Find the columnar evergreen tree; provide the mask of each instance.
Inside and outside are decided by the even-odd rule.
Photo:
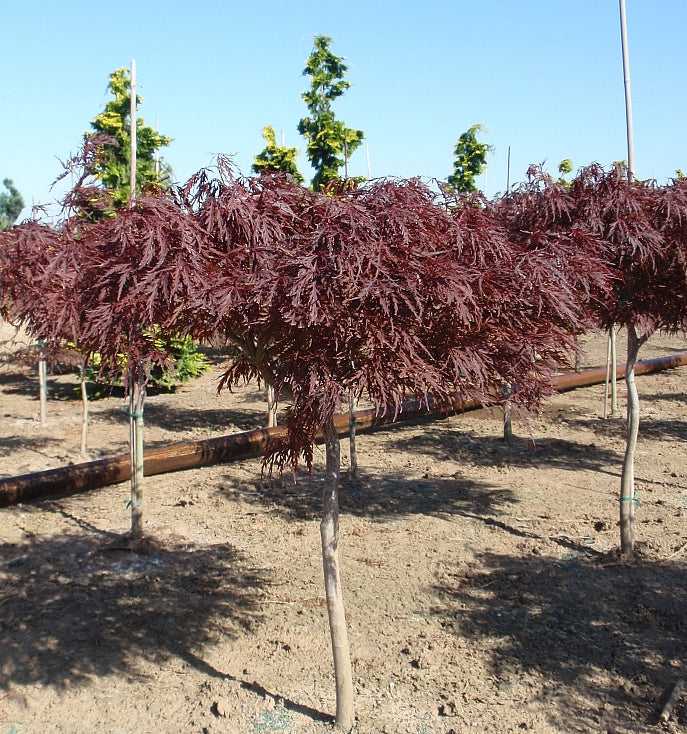
[[[566,177],[568,175],[573,171],[573,163],[571,159],[565,158],[559,162],[558,169],[559,174],[558,183],[566,185],[570,185]]]
[[[7,178],[2,182],[7,192],[0,193],[0,231],[7,229],[15,223],[19,216],[24,206],[24,200],[20,193],[16,188],[11,179]]]
[[[487,160],[487,155],[493,147],[477,140],[477,134],[487,132],[483,124],[475,124],[460,136],[454,148],[454,155],[453,174],[447,178],[448,190],[454,193],[463,194],[477,191],[476,177],[484,172]]]
[[[119,68],[110,75],[108,89],[114,98],[107,102],[103,111],[91,122],[92,132],[85,133],[85,142],[95,136],[99,136],[98,153],[92,161],[90,173],[108,189],[112,192],[114,206],[120,207],[128,203],[130,192],[131,142],[131,75],[127,68]],[[171,143],[171,138],[160,134],[146,124],[142,117],[136,115],[136,186],[138,193],[150,187],[162,188],[170,184],[171,170],[164,162],[155,161],[158,151]],[[143,100],[137,93],[136,98],[136,110]]]
[[[304,136],[307,142],[306,154],[316,172],[310,184],[315,191],[321,190],[332,180],[339,178],[341,169],[346,161],[361,144],[364,138],[363,131],[347,127],[343,121],[337,119],[332,108],[332,103],[344,93],[352,84],[345,79],[348,69],[343,57],[335,56],[330,49],[332,38],[318,34],[314,40],[313,50],[307,61],[303,74],[311,78],[311,88],[302,95],[309,111],[309,116],[302,118],[298,126],[299,133]]]
[[[297,148],[277,145],[274,127],[268,125],[263,129],[262,136],[266,143],[265,149],[254,157],[254,161],[251,168],[254,173],[281,172],[292,176],[296,183],[302,183],[304,179],[297,166],[296,159],[298,152]]]

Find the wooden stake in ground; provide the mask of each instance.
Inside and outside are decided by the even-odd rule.
[[[131,163],[130,168],[130,202],[136,198],[136,172],[137,150],[137,142],[136,103],[136,63],[133,58],[131,63],[130,100],[130,159]]]
[[[38,367],[39,375],[40,414],[40,425],[45,426],[47,422],[47,363],[43,349],[43,345],[39,344],[41,348]]]
[[[613,323],[609,329],[607,357],[606,374],[604,397],[604,405],[603,416],[605,420],[608,416],[608,407],[609,383],[611,387],[611,405],[610,416],[613,417],[617,414],[617,364],[616,333],[615,326]]]
[[[86,456],[88,451],[87,447],[89,414],[88,409],[88,396],[86,376],[86,359],[84,359],[79,368],[79,377],[82,402],[82,421],[81,444],[81,455]]]
[[[349,435],[350,457],[350,479],[356,481],[358,473],[358,467],[356,441],[356,423],[357,405],[358,401],[355,394],[354,390],[350,389],[348,394],[349,406]]]
[[[131,531],[131,537],[136,540],[143,536],[143,483],[144,475],[143,452],[143,408],[145,396],[145,382],[138,373],[140,369],[131,368],[129,387],[129,411],[131,463],[130,498],[132,518]],[[130,185],[130,206],[134,203],[136,196],[137,131],[136,116],[136,62],[132,58],[131,67],[130,130],[131,146]]]
[[[615,324],[612,324],[609,333],[611,367],[611,417],[617,416],[617,348],[616,331]]]

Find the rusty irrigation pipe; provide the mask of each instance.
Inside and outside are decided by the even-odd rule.
[[[122,482],[130,479],[130,455],[124,454],[108,458],[61,467],[19,476],[0,479],[0,507],[62,494],[79,492]],[[144,474],[148,476],[254,456],[263,452],[269,440],[286,437],[286,427],[258,429],[210,439],[177,443],[146,450],[144,456]],[[376,415],[373,409],[359,411],[356,416],[357,431],[369,431],[394,423],[405,423],[420,419],[428,419],[457,414],[482,407],[478,401],[461,401],[446,409],[425,409],[416,401],[406,401],[396,419],[389,415]],[[606,367],[561,374],[555,378],[555,389],[560,392],[603,383],[606,378]],[[674,355],[636,362],[635,371],[638,376],[687,365],[687,351]],[[345,414],[334,418],[338,434],[345,435],[349,430],[349,416]],[[625,377],[625,366],[618,366],[617,378]]]

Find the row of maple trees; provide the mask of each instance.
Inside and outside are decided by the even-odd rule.
[[[620,491],[621,549],[625,561],[632,558],[635,501],[632,453],[639,423],[633,367],[639,347],[658,329],[674,332],[687,326],[687,182],[679,179],[663,186],[631,179],[623,167],[582,169],[569,185],[532,168],[525,184],[499,200],[489,201],[478,195],[459,198],[417,180],[377,180],[354,186],[341,181],[322,192],[308,190],[284,175],[238,177],[227,160],[219,159],[216,170],[203,170],[172,191],[151,191],[115,211],[107,191],[80,178],[65,199],[65,214],[57,226],[30,220],[0,234],[0,296],[3,315],[44,342],[47,350],[71,342],[83,355],[100,354],[102,378],[121,378],[138,400],[131,408],[132,420],[142,418],[146,383],[152,367],[169,360],[160,334],[191,335],[199,341],[236,346],[242,355],[229,364],[219,387],[230,387],[249,377],[263,378],[289,406],[286,418],[288,439],[271,447],[268,460],[274,468],[311,466],[318,431],[324,435],[327,462],[321,529],[327,600],[335,653],[338,724],[350,728],[353,720],[352,683],[337,552],[339,447],[332,419],[352,395],[370,399],[379,412],[399,414],[406,395],[439,405],[464,398],[534,410],[551,390],[552,374],[571,365],[579,332],[618,325],[628,329],[629,438]]]

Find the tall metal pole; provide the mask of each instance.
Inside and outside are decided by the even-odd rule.
[[[627,46],[627,34],[625,4],[625,0],[619,0],[621,32],[621,38],[625,97],[626,115],[627,142],[628,154],[628,172],[632,178],[635,174],[632,114],[631,92],[630,81],[629,56]]]

